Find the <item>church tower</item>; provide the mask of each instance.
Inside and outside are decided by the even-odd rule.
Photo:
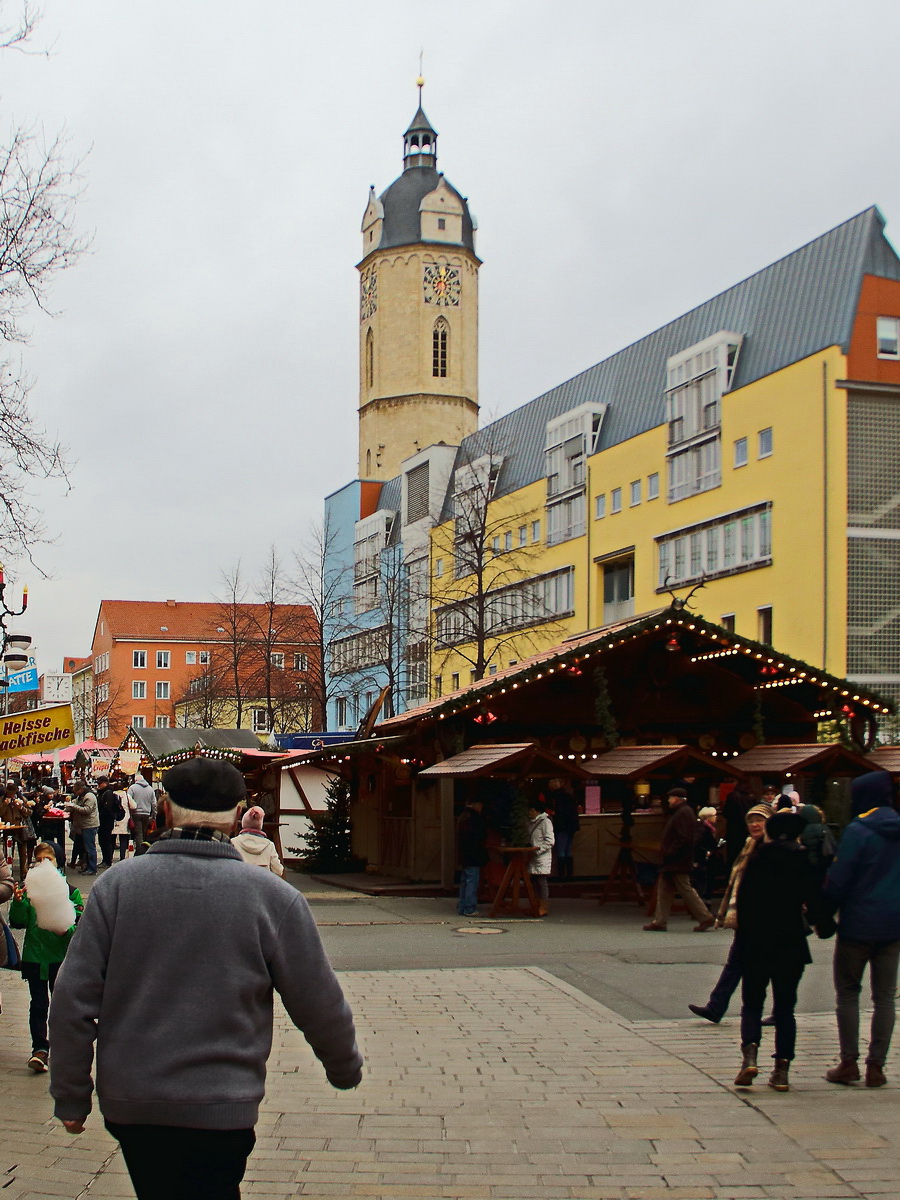
[[[478,259],[474,247],[474,223],[465,200],[437,169],[437,136],[421,106],[421,79],[418,110],[404,136],[402,174],[378,197],[372,187],[362,222],[363,257],[360,263],[360,334],[359,479],[386,480],[398,475],[402,460],[439,441],[454,446],[478,427]]]

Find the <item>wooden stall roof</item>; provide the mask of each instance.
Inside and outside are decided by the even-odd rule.
[[[419,772],[419,778],[434,778],[441,777],[468,778],[486,775],[499,776],[528,774],[531,768],[539,765],[542,774],[574,774],[584,778],[587,774],[582,765],[572,762],[561,762],[557,756],[542,749],[534,741],[525,743],[487,744],[477,745],[431,766]]]
[[[900,776],[900,746],[880,746],[871,752],[867,756],[878,768]]]
[[[877,765],[872,758],[847,748],[839,743],[782,745],[775,744],[758,746],[738,756],[733,762],[745,775],[797,773],[813,769],[827,769],[839,774],[859,774],[878,769]]]
[[[636,746],[618,747],[584,763],[584,769],[594,777],[618,778],[634,780],[663,771],[670,774],[677,768],[691,768],[692,764],[737,778],[742,778],[744,773],[735,764],[724,759],[713,759],[690,745],[644,745]]]

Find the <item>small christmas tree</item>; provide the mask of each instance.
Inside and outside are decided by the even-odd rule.
[[[301,850],[290,849],[306,858],[308,867],[316,871],[333,873],[350,871],[359,864],[352,854],[350,811],[351,788],[348,780],[335,775],[326,786],[326,811],[311,823],[309,831],[302,836],[306,846]]]

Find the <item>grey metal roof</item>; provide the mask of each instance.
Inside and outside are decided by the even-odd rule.
[[[608,448],[665,422],[665,360],[724,329],[744,336],[732,392],[834,344],[848,350],[862,278],[866,272],[900,281],[900,259],[883,233],[884,219],[877,208],[873,206],[650,334],[464,439],[457,456],[457,467],[489,452],[505,456],[495,495],[510,493],[543,476],[546,421],[582,404],[595,401],[608,404],[598,449]]]
[[[259,739],[252,731],[243,729],[203,729],[179,727],[164,728],[146,727],[136,728],[132,727],[135,735],[151,757],[157,759],[184,749],[190,749],[199,743],[205,747],[224,749],[262,749],[262,744]]]
[[[420,104],[409,126],[406,131],[406,135],[416,132],[426,132],[436,136],[436,132],[430,122]]]
[[[433,167],[410,166],[381,194],[380,199],[384,212],[382,235],[377,250],[422,242],[419,206],[423,198],[437,187],[442,179],[446,185],[460,200],[462,207],[462,238],[460,243],[474,252],[473,224],[466,199],[454,188],[444,176]],[[454,244],[442,241],[433,243],[445,247]]]

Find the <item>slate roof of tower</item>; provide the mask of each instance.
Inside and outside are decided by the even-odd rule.
[[[458,197],[462,205],[462,244],[474,252],[474,227],[466,200],[435,167],[408,167],[379,197],[384,211],[382,234],[377,250],[421,242],[419,207],[423,198],[437,187],[441,181]],[[450,249],[454,243],[441,241],[433,244]]]
[[[604,449],[665,423],[665,360],[723,329],[739,333],[744,337],[732,392],[834,344],[847,352],[863,275],[868,273],[900,281],[900,259],[883,233],[884,217],[873,206],[599,363],[464,439],[457,456],[457,467],[489,452],[505,457],[494,496],[510,493],[544,476],[545,429],[547,421],[586,402],[608,403],[598,449]]]

